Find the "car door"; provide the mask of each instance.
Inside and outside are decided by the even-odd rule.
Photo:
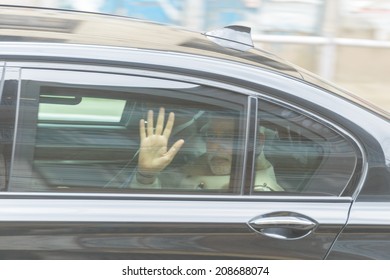
[[[5,96],[20,96],[18,103],[11,106],[15,112],[14,145],[7,148],[7,154],[11,155],[7,183],[7,192],[1,194],[0,214],[0,255],[4,258],[69,258],[118,259],[205,258],[288,259],[292,258],[323,259],[346,221],[352,199],[338,195],[337,191],[324,189],[330,170],[317,168],[331,165],[339,154],[332,150],[320,155],[322,161],[301,177],[298,171],[285,166],[279,160],[287,145],[296,145],[297,162],[313,159],[312,150],[330,148],[309,142],[318,131],[306,129],[304,134],[298,135],[304,127],[285,118],[283,109],[290,108],[286,103],[277,117],[267,115],[271,110],[262,107],[255,94],[242,94],[235,88],[202,79],[195,80],[185,76],[171,76],[153,71],[131,71],[114,74],[105,72],[103,68],[93,71],[22,68],[10,69],[7,77],[11,87]],[[204,130],[212,114],[223,112],[234,119],[234,150],[228,184],[205,183],[201,180],[195,189],[190,185],[172,183],[175,171],[166,171],[168,183],[159,188],[149,188],[131,184],[136,177],[139,148],[139,122],[152,109],[156,115],[160,106],[175,113],[175,124],[170,140],[185,139],[185,145],[172,163],[172,168],[181,168],[205,153]],[[258,191],[256,178],[261,130],[270,135],[279,146],[263,147],[270,163],[275,165],[274,173],[283,191]],[[347,145],[338,131],[327,132],[333,144]],[[343,170],[339,184],[349,176]],[[262,129],[262,119],[272,124]],[[348,147],[344,155],[354,156]],[[20,75],[19,86],[13,78]],[[325,124],[311,117],[315,124]],[[303,141],[304,145],[298,149],[298,141]],[[300,140],[287,143],[287,139]],[[299,157],[303,155],[311,155],[305,159]],[[335,184],[331,179],[327,186]],[[299,109],[291,112],[303,113]],[[314,188],[321,181],[319,189]],[[279,125],[278,130],[272,125]]]
[[[279,205],[281,209],[269,210],[263,209],[264,213],[252,219],[248,224],[254,231],[271,239],[282,241],[272,243],[272,250],[282,251],[282,245],[287,252],[297,251],[304,247],[301,257],[306,258],[313,252],[323,252],[325,256],[339,232],[343,229],[348,218],[352,201],[351,192],[359,185],[362,162],[361,151],[354,137],[337,124],[313,112],[313,107],[306,107],[293,102],[277,98],[271,98],[272,91],[262,91],[259,98],[255,144],[258,150],[255,154],[253,176],[250,189],[246,190],[252,195],[264,199],[272,193],[260,191],[269,184],[263,177],[264,170],[273,173],[283,191],[276,194],[285,205]],[[273,205],[278,205],[279,201],[273,197],[269,197]],[[283,256],[288,258],[288,252]],[[323,236],[320,232],[327,232]]]
[[[9,83],[15,86],[7,91],[8,96],[20,96],[18,104],[12,104],[18,121],[14,128],[15,146],[8,148],[13,159],[7,186],[9,193],[3,197],[2,237],[0,242],[4,258],[143,258],[166,258],[183,255],[189,257],[204,255],[212,257],[234,256],[243,249],[225,248],[221,250],[213,249],[212,239],[219,233],[236,236],[249,233],[246,225],[221,216],[227,206],[226,201],[219,197],[240,197],[243,178],[243,167],[245,139],[239,135],[246,135],[247,96],[187,82],[136,75],[117,75],[93,72],[65,71],[50,69],[14,69],[9,69]],[[176,114],[175,125],[171,138],[185,138],[186,145],[172,163],[173,167],[179,167],[205,151],[201,130],[207,123],[208,114],[212,111],[223,111],[234,114],[237,127],[234,172],[229,179],[227,188],[196,190],[175,184],[156,190],[140,187],[130,187],[136,170],[139,145],[139,122],[151,110],[157,111],[162,106]],[[210,217],[207,209],[215,208],[213,201],[221,205],[216,207],[217,213]],[[14,83],[12,72],[22,76],[19,85]]]

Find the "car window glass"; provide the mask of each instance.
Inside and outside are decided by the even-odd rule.
[[[356,166],[357,154],[352,142],[329,126],[302,113],[286,106],[260,100],[258,118],[260,122],[259,126],[257,155],[254,192],[274,190],[281,190],[287,192],[339,196],[348,184]]]
[[[68,104],[61,104],[61,100],[65,101],[71,101],[68,99],[75,99],[72,97],[70,98],[66,96],[52,96],[48,97],[43,95],[40,95],[41,102],[39,107],[38,118],[39,121],[67,121],[80,122],[84,121],[87,122],[91,121],[105,123],[119,123],[123,114],[125,109],[126,101],[124,100],[107,99],[101,98],[87,97],[79,98],[79,100],[75,100],[73,106],[69,106]],[[99,111],[95,110],[97,105],[103,109]],[[51,102],[45,103],[45,99],[51,100]],[[74,112],[77,111],[77,114]]]
[[[214,88],[192,84],[162,80],[160,88],[157,79],[145,78],[144,83],[140,77],[136,77],[137,83],[131,83],[131,77],[127,77],[127,81],[119,86],[90,84],[69,78],[70,82],[55,82],[39,79],[25,74],[21,84],[21,94],[15,154],[10,186],[11,191],[44,191],[137,192],[183,192],[206,193],[238,193],[241,185],[244,139],[245,107],[244,96],[241,105],[232,93]],[[159,139],[165,135],[170,112],[174,113],[174,124],[164,146],[147,146],[140,151],[140,119],[145,121],[141,124],[148,139]],[[178,152],[165,167],[159,168],[149,164],[159,160],[164,160],[170,148],[183,140],[184,142]],[[93,74],[95,83],[100,80],[107,80],[111,75]],[[162,107],[165,111],[160,115],[164,117],[162,130],[158,128],[158,118]],[[149,163],[140,167],[139,160],[146,154]],[[154,158],[144,151],[152,151],[159,156]],[[149,119],[149,112],[153,112],[153,117]],[[152,79],[153,87],[149,86]],[[148,126],[152,122],[152,129]]]

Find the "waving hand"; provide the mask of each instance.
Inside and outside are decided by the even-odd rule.
[[[169,165],[184,143],[183,138],[174,143],[172,147],[168,150],[168,141],[171,134],[174,123],[174,119],[175,117],[173,111],[169,115],[164,129],[165,109],[161,107],[158,115],[156,127],[154,129],[153,116],[153,110],[148,111],[147,121],[146,125],[144,119],[140,119],[140,149],[138,165],[138,170],[142,175],[150,178],[155,176]]]

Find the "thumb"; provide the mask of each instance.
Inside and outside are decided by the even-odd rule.
[[[168,151],[166,155],[170,160],[170,161],[173,160],[173,159],[179,151],[183,145],[184,144],[184,140],[182,139],[180,139],[172,145],[172,146]]]

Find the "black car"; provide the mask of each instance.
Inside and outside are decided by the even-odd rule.
[[[0,6],[0,259],[15,259],[390,259],[390,131],[389,114],[299,68],[253,46],[249,27],[231,26],[204,33],[191,32],[175,27],[116,16],[58,10]],[[156,152],[165,160],[164,168],[144,167],[147,137],[155,137],[166,142]],[[231,149],[215,160],[209,153],[212,142]],[[217,134],[210,129],[216,115],[231,126],[217,125]]]

